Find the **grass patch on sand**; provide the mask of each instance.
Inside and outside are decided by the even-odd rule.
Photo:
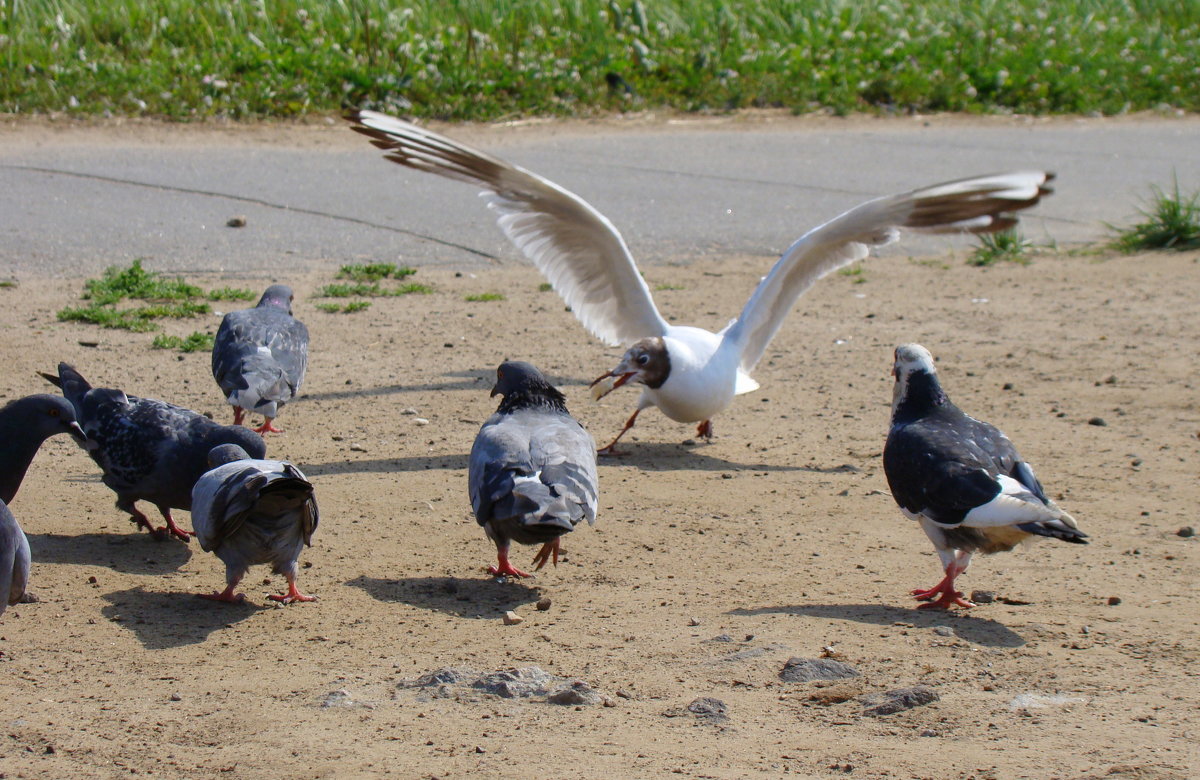
[[[1149,250],[1187,250],[1200,248],[1200,191],[1186,195],[1181,193],[1176,179],[1171,193],[1154,187],[1148,206],[1139,210],[1144,219],[1135,225],[1125,228],[1109,227],[1118,234],[1113,243],[1116,248],[1127,253]]]
[[[1015,227],[991,233],[984,233],[979,236],[980,242],[972,251],[966,261],[968,265],[980,267],[990,266],[1002,261],[1014,262],[1020,264],[1030,263],[1029,253],[1033,245]]]
[[[215,334],[196,331],[185,337],[172,336],[164,334],[157,334],[152,342],[152,347],[158,349],[173,349],[188,353],[200,351],[211,351],[214,346]]]

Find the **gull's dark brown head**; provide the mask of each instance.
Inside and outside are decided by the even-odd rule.
[[[635,342],[626,352],[617,366],[591,383],[593,387],[610,378],[616,380],[599,387],[593,394],[596,400],[626,383],[640,383],[655,389],[661,387],[670,374],[670,359],[665,341],[660,337],[648,337]]]

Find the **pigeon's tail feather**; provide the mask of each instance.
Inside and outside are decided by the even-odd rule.
[[[44,372],[39,372],[42,376],[62,390],[64,396],[76,408],[77,414],[80,410],[83,397],[92,387],[88,381],[70,364],[63,362],[58,364],[58,376],[53,376]]]
[[[1021,524],[1016,526],[1021,530],[1032,534],[1054,538],[1070,543],[1081,544],[1088,544],[1087,539],[1088,535],[1079,529],[1077,520],[1051,503],[1047,506],[1058,510],[1061,516],[1054,520]]]

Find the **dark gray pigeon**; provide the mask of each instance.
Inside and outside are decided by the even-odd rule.
[[[592,525],[595,521],[598,497],[596,448],[591,436],[568,414],[563,397],[531,363],[507,361],[499,366],[491,396],[504,396],[496,412],[483,425],[474,442],[469,459],[469,493],[475,517],[497,548],[498,565],[489,567],[490,574],[526,577],[531,575],[512,566],[507,557],[510,541],[544,545],[534,558],[535,571],[551,560],[557,565],[561,537],[585,518]]]
[[[1076,521],[1048,498],[1029,464],[1023,460],[1009,439],[992,425],[971,418],[952,404],[940,386],[931,353],[919,344],[904,344],[895,350],[892,422],[882,458],[892,494],[906,516],[918,521],[937,551],[946,576],[932,588],[911,591],[927,608],[973,607],[954,586],[955,579],[968,569],[973,552],[988,554],[1011,550],[1017,543],[1042,536],[1085,545],[1087,534],[1080,531]]]
[[[192,516],[195,533],[203,550],[215,553],[226,565],[227,588],[219,593],[201,594],[203,598],[236,603],[244,601],[244,594],[235,594],[235,589],[251,565],[271,563],[273,573],[284,575],[289,586],[286,594],[268,596],[272,600],[286,604],[298,601],[316,601],[315,597],[303,594],[296,586],[297,560],[304,546],[309,545],[319,522],[319,513],[312,486],[301,471],[292,464],[284,461],[253,459],[240,446],[228,444],[214,447],[207,458],[212,468],[198,480],[192,490]]]
[[[43,373],[44,377],[61,388],[72,406],[88,440],[82,444],[103,472],[103,482],[117,494],[117,508],[130,514],[132,522],[150,531],[160,540],[172,535],[186,542],[190,533],[178,527],[171,514],[171,508],[190,509],[192,486],[207,469],[208,452],[218,444],[235,443],[257,458],[265,456],[266,446],[261,436],[243,427],[220,425],[202,414],[158,400],[128,396],[121,390],[92,387],[72,366],[60,362],[57,376]],[[166,522],[166,527],[155,530],[146,517],[134,504],[139,500],[146,500],[156,505]]]
[[[272,285],[264,293],[256,307],[225,314],[216,336],[212,354],[212,373],[227,400],[234,408],[234,425],[240,425],[247,410],[264,416],[264,423],[254,430],[260,433],[282,431],[272,425],[280,410],[298,394],[306,372],[309,337],[306,326],[292,316],[291,303],[294,297],[291,289],[284,285]]]
[[[82,430],[76,421],[75,409],[63,398],[44,393],[15,400],[0,408],[0,615],[9,606],[18,602],[24,594],[30,571],[31,559],[28,540],[7,505],[12,502],[39,447],[46,438],[61,433],[69,433],[81,443],[84,439]]]
[[[47,394],[38,394],[14,400],[0,409],[0,501],[11,504],[37,451],[46,438],[62,433],[69,433],[83,447],[85,437],[77,421],[74,407],[64,398]]]
[[[0,500],[0,616],[10,606],[19,602],[25,591],[31,567],[30,549],[25,535],[6,504]]]

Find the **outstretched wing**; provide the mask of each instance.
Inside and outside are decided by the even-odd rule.
[[[525,257],[541,271],[591,334],[610,345],[627,344],[644,337],[664,335],[667,327],[619,232],[606,217],[573,193],[529,171],[402,120],[370,111],[360,111],[347,115],[355,130],[371,138],[373,144],[387,152],[386,158],[411,168],[483,187],[489,205],[497,214],[498,226]]]
[[[737,320],[727,328],[726,337],[741,345],[740,369],[751,372],[797,299],[824,275],[866,257],[870,248],[896,240],[900,227],[926,233],[993,232],[1014,226],[1018,221],[1012,212],[1031,207],[1052,191],[1046,185],[1055,175],[1037,170],[973,177],[870,200],[808,232],[789,247],[758,286]]]

